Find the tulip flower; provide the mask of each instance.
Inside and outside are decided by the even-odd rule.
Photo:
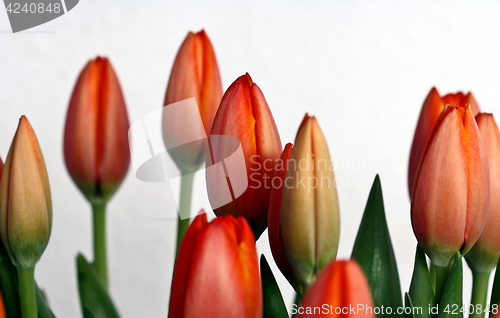
[[[246,220],[241,217],[234,218],[230,215],[218,218],[207,224],[206,214],[203,212],[195,218],[187,231],[179,251],[174,270],[172,282],[168,317],[173,318],[210,317],[245,318],[261,318],[263,313],[263,304],[258,262],[254,236]]]
[[[130,162],[130,155],[128,143],[128,133],[129,123],[124,99],[118,79],[108,59],[99,57],[88,63],[82,71],[77,81],[71,98],[66,120],[64,139],[64,156],[67,168],[69,173],[78,187],[89,201],[102,201],[107,202],[117,189],[126,175]]]
[[[177,252],[189,222],[190,208],[194,175],[205,159],[207,144],[207,136],[210,132],[214,118],[222,96],[222,86],[217,62],[214,50],[206,33],[202,30],[196,34],[189,32],[178,52],[171,71],[164,102],[165,108],[163,113],[162,124],[163,140],[170,155],[182,174],[179,213],[182,219],[179,216],[177,235]],[[197,107],[191,107],[190,103],[185,101],[178,105],[173,104],[195,97]]]
[[[27,118],[23,116],[20,120],[18,128],[12,142],[3,170],[0,186],[0,235],[12,262],[17,268],[18,272],[21,307],[23,318],[34,318],[37,314],[35,299],[34,274],[34,267],[40,258],[46,247],[50,236],[52,223],[52,204],[48,177],[42,153],[36,136]]]
[[[315,117],[306,115],[298,131],[288,164],[286,174],[281,191],[281,205],[279,209],[279,225],[281,229],[284,250],[296,278],[306,287],[313,282],[317,273],[328,263],[336,257],[339,242],[340,226],[339,206],[334,175],[328,148],[325,138]],[[270,212],[274,216],[278,208],[272,206]],[[276,189],[273,195],[277,197],[280,190]]]
[[[488,211],[490,181],[487,154],[478,128],[470,107],[452,106],[447,105],[438,118],[430,135],[417,170],[411,201],[411,219],[414,233],[419,243],[439,271],[441,278],[436,287],[436,294],[439,301],[448,274],[446,270],[456,253],[466,254],[472,247],[479,237],[483,229]]]
[[[123,95],[116,75],[108,59],[99,57],[88,63],[82,71],[77,81],[71,98],[66,120],[64,139],[64,156],[68,171],[73,180],[84,195],[90,202],[93,208],[94,244],[94,267],[106,286],[107,284],[107,269],[105,235],[105,210],[106,204],[118,188],[126,175],[130,162],[130,155],[128,141],[128,135],[129,123]]]
[[[242,216],[247,219],[255,234],[257,239],[267,226],[267,217],[271,186],[268,181],[274,176],[274,169],[280,156],[282,148],[277,128],[268,105],[261,90],[252,80],[248,73],[239,78],[228,88],[223,97],[212,126],[211,135],[225,135],[237,137],[241,143],[245,159],[246,169],[241,169],[233,172],[233,180],[246,178],[248,182],[248,188],[231,202],[221,207],[214,207],[214,211],[217,216],[230,214],[234,216]],[[212,180],[207,173],[207,188],[210,201],[216,201],[221,195],[221,187],[227,188],[227,184],[223,184],[217,180]],[[232,148],[233,144],[229,142],[211,149],[214,158],[221,158],[223,153],[230,152],[227,148]],[[213,164],[211,160],[207,160],[207,166]]]
[[[461,92],[446,95],[441,97],[436,88],[432,88],[424,102],[420,115],[414,136],[410,156],[408,175],[408,185],[410,196],[412,191],[415,176],[421,156],[432,129],[438,117],[445,105],[456,105],[464,107],[468,104],[471,106],[471,109],[474,116],[480,111],[477,103],[471,92],[467,93],[466,95]]]
[[[195,34],[190,31],[178,52],[172,69],[165,97],[164,105],[169,105],[195,96],[199,112],[193,113],[186,107],[182,108],[176,108],[173,113],[164,113],[162,128],[165,142],[169,150],[169,144],[177,144],[176,139],[183,135],[198,136],[199,141],[169,152],[179,169],[186,173],[195,172],[205,159],[206,136],[210,134],[213,121],[222,96],[222,86],[217,62],[213,47],[204,30]],[[200,115],[203,127],[197,125]]]
[[[498,225],[500,221],[500,199],[497,194],[500,193],[500,132],[498,127],[492,114],[481,113],[476,116],[476,120],[486,151],[489,163],[490,181],[490,199],[489,210],[484,229],[476,242],[469,252],[465,256],[467,262],[473,273],[473,284],[472,299],[471,303],[476,306],[480,304],[485,308],[488,289],[488,282],[490,274],[497,264],[500,253],[500,233],[498,230]],[[484,312],[476,312],[470,317],[484,317]]]
[[[361,268],[354,259],[345,261],[332,261],[321,271],[315,282],[305,294],[302,302],[299,307],[294,306],[292,311],[297,313],[296,317],[322,317],[326,315],[348,317],[375,317],[373,302],[368,282]],[[355,313],[350,309],[355,307]]]
[[[280,223],[280,212],[282,196],[282,190],[286,175],[288,164],[293,147],[292,143],[288,143],[285,148],[280,158],[281,167],[276,166],[276,173],[272,181],[272,186],[269,204],[268,221],[268,228],[269,242],[273,256],[277,266],[293,287],[296,289],[297,293],[303,294],[302,286],[300,285],[295,277],[293,270],[286,256]]]

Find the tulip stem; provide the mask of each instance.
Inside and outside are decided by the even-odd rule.
[[[101,279],[107,289],[108,285],[107,259],[106,238],[106,203],[100,202],[92,202],[93,216],[93,233],[94,255],[94,259],[93,266],[96,272]]]
[[[18,276],[19,280],[19,292],[20,302],[21,308],[22,318],[37,318],[37,311],[35,291],[34,272],[34,266],[32,267],[17,267]]]
[[[435,286],[435,290],[436,302],[439,304],[441,300],[444,291],[449,275],[451,268],[452,267],[447,266],[443,266],[445,267],[434,265],[435,271],[435,277],[436,281]]]
[[[191,204],[192,192],[194,177],[194,173],[190,173],[188,174],[184,174],[181,179],[181,184],[180,199],[178,220],[177,239],[176,252],[176,256],[178,252],[183,238],[186,231],[189,226],[190,222],[190,216]]]
[[[473,271],[473,282],[471,304],[473,306],[470,313],[469,318],[483,318],[487,308],[485,308],[486,304],[487,297],[488,291],[488,287],[490,272]]]

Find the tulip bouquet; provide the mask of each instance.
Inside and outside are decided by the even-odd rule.
[[[417,241],[411,286],[401,286],[385,212],[380,177],[375,175],[350,259],[337,260],[340,232],[339,200],[330,151],[320,125],[324,119],[305,114],[294,141],[282,146],[279,131],[263,92],[248,73],[238,77],[224,92],[213,47],[205,31],[188,34],[175,59],[166,91],[161,126],[165,146],[181,174],[181,185],[175,262],[171,287],[168,318],[220,317],[235,318],[337,316],[439,318],[468,315],[477,318],[487,315],[499,317],[500,271],[496,273],[492,288],[488,283],[500,257],[500,199],[497,195],[500,191],[500,132],[492,114],[482,113],[472,93],[441,96],[434,87],[425,100],[416,129],[409,160],[408,185],[411,201],[410,218]],[[78,288],[82,313],[85,318],[114,318],[120,315],[109,293],[106,234],[106,208],[126,176],[131,160],[129,141],[129,122],[125,102],[118,78],[109,60],[99,57],[88,63],[80,73],[69,103],[64,134],[64,157],[68,173],[92,208],[93,261],[80,254],[76,257]],[[27,118],[22,115],[4,165],[0,160],[0,317],[51,318],[55,316],[34,278],[35,267],[49,242],[53,214],[49,178],[35,132]],[[196,217],[190,218],[194,174],[205,167],[207,192],[216,218],[209,221],[203,208]],[[294,305],[287,307],[267,258],[257,255],[256,242],[263,235],[268,235],[273,260],[296,294]],[[463,304],[463,257],[474,275],[470,307]],[[196,108],[181,103],[194,98]]]

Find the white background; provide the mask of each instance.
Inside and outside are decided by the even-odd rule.
[[[20,34],[11,34],[7,14],[0,8],[0,155],[5,158],[20,115],[26,114],[34,127],[46,160],[51,184],[54,208],[54,220],[51,240],[36,270],[37,281],[46,291],[57,317],[80,317],[76,284],[75,256],[79,251],[91,257],[90,208],[67,174],[62,153],[63,130],[68,102],[78,74],[87,61],[97,55],[109,56],[122,84],[131,123],[162,105],[167,81],[175,54],[188,31],[205,28],[215,48],[225,89],[238,77],[247,71],[263,91],[274,115],[283,143],[292,141],[305,111],[317,116],[328,141],[332,158],[336,163],[336,177],[346,182],[339,188],[342,224],[339,258],[349,257],[371,184],[377,172],[381,176],[388,222],[397,259],[403,292],[408,290],[414,259],[415,241],[410,222],[407,183],[407,164],[413,134],[422,103],[432,86],[436,85],[441,93],[473,90],[482,111],[500,112],[498,96],[500,85],[500,6],[494,2],[467,3],[463,1],[404,3],[400,1],[354,2],[313,2],[283,1],[270,4],[265,1],[212,3],[185,1],[112,1],[82,0],[73,10],[58,19]],[[175,203],[168,194],[168,185],[148,184],[138,181],[130,170],[124,184],[109,205],[108,232],[111,293],[123,317],[166,317],[167,313],[174,250],[175,222],[150,219],[175,212]],[[193,212],[203,207],[209,211],[202,173],[197,176]],[[292,290],[275,267],[286,301],[290,303],[293,296]],[[469,302],[471,282],[469,269],[465,266],[465,303]],[[260,251],[270,256],[266,232],[257,244]]]

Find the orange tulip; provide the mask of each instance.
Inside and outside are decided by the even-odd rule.
[[[295,145],[291,151],[285,178],[282,189],[276,189],[276,194],[281,190],[281,204],[279,212],[279,224],[282,234],[284,251],[297,279],[306,287],[313,282],[317,273],[336,256],[338,248],[340,231],[340,223],[339,206],[333,169],[326,140],[315,117],[311,117],[306,114],[295,139]],[[276,214],[277,209],[275,208],[269,213]]]
[[[368,282],[361,268],[356,261],[352,260],[346,261],[333,261],[326,266],[320,273],[317,279],[304,296],[300,306],[293,305],[291,314],[296,313],[296,318],[305,317],[322,317],[326,315],[348,317],[375,317],[374,310],[375,310]]]
[[[498,224],[500,224],[500,198],[498,195],[500,192],[500,132],[498,127],[492,114],[482,113],[476,116],[476,121],[483,141],[485,146],[488,158],[490,175],[490,199],[489,210],[485,226],[478,240],[466,256],[466,260],[473,270],[484,272],[490,272],[497,264],[500,253],[500,231],[498,231]]]
[[[52,221],[52,204],[48,177],[42,153],[36,136],[27,118],[22,116],[17,130],[12,142],[4,167],[0,184],[0,232],[2,240],[13,264],[22,267],[32,267],[38,262],[48,243],[51,231]]]
[[[69,173],[78,187],[89,201],[108,201],[117,189],[126,175],[130,161],[130,155],[128,141],[128,133],[129,123],[125,103],[118,79],[108,59],[98,57],[87,64],[79,76],[72,95],[67,115],[64,138],[64,155],[67,168]]]
[[[410,196],[412,191],[414,181],[419,162],[425,146],[436,120],[446,104],[452,105],[456,105],[464,107],[468,104],[470,104],[473,116],[480,112],[479,107],[472,93],[470,92],[465,95],[461,92],[454,94],[448,94],[442,97],[439,94],[435,87],[431,89],[431,90],[423,104],[414,136],[410,156],[408,175],[408,185]]]
[[[254,83],[249,75],[245,74],[237,79],[226,91],[223,97],[212,126],[211,135],[225,135],[237,137],[240,141],[245,159],[246,169],[233,172],[234,179],[248,179],[248,187],[245,192],[231,202],[221,207],[214,207],[215,214],[219,216],[230,214],[234,216],[242,216],[247,219],[257,239],[267,226],[267,216],[271,186],[268,181],[274,176],[274,168],[280,156],[282,148],[277,128],[268,105],[259,87]],[[228,186],[221,183],[218,179],[213,180],[207,172],[207,188],[210,201],[218,202],[222,192]],[[212,148],[212,158],[223,158],[225,153],[232,153],[227,149],[235,146],[230,142]],[[212,165],[211,160],[207,160],[207,166]]]
[[[172,69],[165,97],[164,105],[169,105],[195,96],[199,112],[194,113],[187,107],[177,108],[171,113],[164,112],[163,121],[163,135],[168,150],[172,144],[179,144],[182,139],[178,136],[197,136],[198,141],[169,152],[179,169],[184,172],[195,172],[205,159],[206,136],[210,133],[213,121],[222,96],[222,86],[217,62],[212,45],[204,30],[195,34],[190,31],[178,52]],[[203,126],[197,124],[200,116]]]
[[[211,317],[244,318],[262,318],[263,304],[258,262],[254,236],[246,220],[241,217],[235,218],[230,215],[218,218],[207,224],[206,214],[202,211],[193,221],[186,233],[179,249],[173,275],[169,308],[169,318]]]
[[[463,255],[470,250],[482,232],[488,212],[489,198],[489,174],[487,154],[478,128],[470,107],[452,106],[447,105],[438,118],[430,135],[422,156],[417,172],[412,194],[411,207],[411,217],[414,233],[421,246],[436,266],[445,267],[450,263],[456,252],[460,251]]]

